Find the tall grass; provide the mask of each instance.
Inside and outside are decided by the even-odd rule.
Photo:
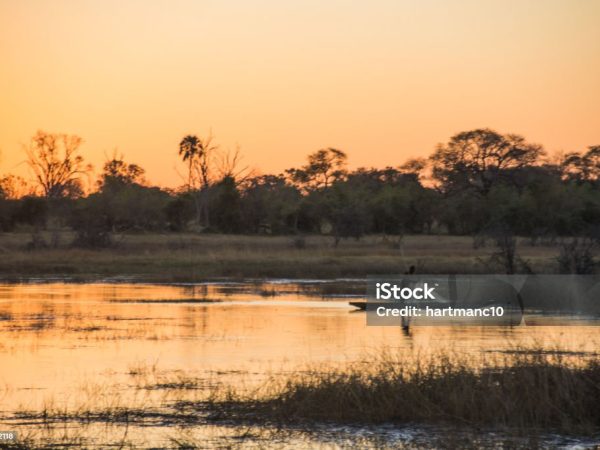
[[[539,352],[519,352],[514,355],[499,357],[479,368],[470,361],[441,356],[414,364],[407,364],[400,359],[385,355],[374,364],[354,364],[342,369],[322,370],[316,369],[299,372],[283,380],[275,378],[259,391],[244,394],[231,390],[218,393],[209,401],[209,408],[217,412],[216,417],[232,420],[253,420],[283,423],[335,422],[340,423],[427,423],[551,430],[573,433],[594,433],[600,431],[600,362],[597,358],[590,360],[568,360],[564,355]]]
[[[129,373],[134,379],[134,388],[141,391],[176,391],[177,395],[156,396],[157,404],[145,395],[123,402],[108,394],[108,386],[91,386],[86,392],[87,400],[77,407],[68,409],[51,403],[44,406],[41,411],[20,411],[5,423],[34,425],[44,430],[78,430],[82,435],[54,435],[31,437],[20,435],[20,441],[0,448],[56,448],[72,440],[74,448],[86,447],[81,443],[98,440],[106,444],[108,435],[98,434],[96,424],[124,431],[116,448],[140,448],[137,443],[128,443],[125,439],[144,439],[138,431],[160,427],[189,431],[191,435],[172,438],[169,448],[205,448],[202,427],[221,426],[235,433],[234,442],[272,442],[262,434],[277,430],[280,442],[317,442],[328,434],[348,428],[323,424],[368,426],[383,423],[433,430],[424,439],[424,444],[408,448],[481,448],[487,438],[490,448],[537,448],[536,440],[548,432],[595,436],[600,430],[600,356],[578,352],[516,349],[511,353],[496,353],[487,356],[465,357],[446,352],[416,359],[387,351],[359,362],[342,363],[338,366],[316,366],[293,372],[279,372],[258,388],[243,384],[211,383],[178,372],[166,378],[157,372],[156,366],[132,366]],[[396,442],[382,434],[370,434],[375,440],[360,444],[336,437],[336,442],[367,448],[397,448]],[[295,441],[294,431],[305,433]],[[191,431],[200,431],[196,439]],[[224,447],[231,448],[231,440]]]
[[[370,274],[403,273],[412,265],[416,265],[421,273],[481,273],[489,270],[479,262],[489,257],[493,249],[486,248],[472,249],[471,238],[456,236],[404,236],[401,249],[392,247],[382,236],[367,236],[359,241],[347,240],[334,249],[331,238],[324,236],[307,236],[304,247],[299,248],[290,236],[255,236],[168,234],[142,234],[119,237],[119,245],[114,248],[96,251],[63,247],[26,251],[27,234],[0,234],[0,272],[6,276],[18,277],[36,275],[68,275],[74,278],[86,279],[95,276],[118,276],[127,275],[158,281],[184,281],[202,279],[209,277],[258,277],[311,278],[360,277]],[[549,273],[556,270],[556,249],[548,247],[531,247],[518,242],[519,253],[531,263],[536,272]]]

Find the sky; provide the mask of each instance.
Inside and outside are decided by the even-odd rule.
[[[307,154],[324,147],[340,148],[348,153],[350,166],[398,166],[408,158],[425,156],[456,132],[482,127],[521,134],[552,151],[580,151],[600,141],[600,0],[372,0],[368,1],[309,0],[0,0],[0,175],[10,172],[28,175],[23,147],[37,130],[74,134],[83,137],[82,155],[98,169],[116,148],[129,161],[145,167],[149,182],[172,187],[183,184],[177,152],[180,139],[190,132],[204,137],[211,132],[222,150],[240,148],[244,163],[263,173],[275,173],[304,164]]]

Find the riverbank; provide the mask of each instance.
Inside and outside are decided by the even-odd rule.
[[[97,250],[71,248],[72,233],[65,231],[60,233],[44,232],[41,236],[46,245],[32,249],[30,233],[0,234],[0,272],[5,279],[38,276],[63,276],[84,280],[100,277],[132,277],[145,281],[182,282],[224,277],[239,278],[322,278],[363,277],[369,274],[392,274],[403,273],[414,265],[419,273],[479,273],[504,272],[503,268],[490,262],[490,258],[497,250],[490,240],[485,247],[473,248],[473,238],[466,236],[424,235],[405,236],[401,241],[397,237],[368,236],[358,240],[343,240],[337,248],[332,245],[332,238],[324,236],[251,236],[204,234],[142,234],[114,235],[112,248]],[[517,251],[519,255],[537,273],[553,273],[557,271],[558,246],[532,246],[527,239],[518,239]]]

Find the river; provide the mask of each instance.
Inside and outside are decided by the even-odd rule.
[[[0,430],[17,430],[20,435],[51,442],[75,440],[103,446],[126,441],[135,448],[147,446],[174,446],[186,439],[209,446],[260,446],[331,448],[358,445],[369,446],[423,444],[446,430],[412,426],[346,427],[326,426],[275,434],[256,426],[241,439],[235,424],[194,423],[193,427],[154,418],[124,425],[66,420],[41,431],[40,420],[22,419],[23,412],[48,410],[85,411],[100,406],[107,408],[133,407],[158,411],[166,403],[202,395],[202,391],[217,383],[251,387],[260,385],[265,379],[320,364],[339,364],[366,359],[386,348],[416,358],[443,352],[474,357],[534,346],[571,352],[578,357],[595,354],[600,340],[600,326],[546,327],[413,327],[408,333],[399,327],[366,327],[365,314],[347,304],[353,297],[364,297],[364,281],[276,280],[222,281],[193,284],[163,285],[111,280],[91,283],[70,283],[59,279],[0,284]],[[583,442],[562,436],[546,435],[547,444],[578,445]],[[497,435],[492,433],[487,437],[493,442]]]

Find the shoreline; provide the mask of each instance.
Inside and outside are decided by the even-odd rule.
[[[363,278],[370,274],[392,274],[405,273],[410,266],[416,266],[417,273],[447,274],[504,273],[503,269],[490,262],[496,248],[492,245],[473,249],[473,237],[442,235],[406,235],[399,243],[381,235],[368,236],[358,241],[347,239],[334,248],[330,237],[314,235],[304,237],[305,248],[294,247],[294,236],[260,236],[199,234],[134,234],[121,236],[118,246],[100,250],[81,249],[70,246],[71,233],[64,231],[59,240],[61,244],[54,248],[26,249],[31,236],[27,233],[0,234],[0,277],[7,279],[58,276],[82,281],[99,278],[130,277],[149,282],[195,282],[213,279],[240,279],[263,278],[310,279]],[[520,239],[517,248],[520,257],[526,259],[535,273],[556,273],[558,269],[556,258],[559,246],[532,246],[524,239]]]

